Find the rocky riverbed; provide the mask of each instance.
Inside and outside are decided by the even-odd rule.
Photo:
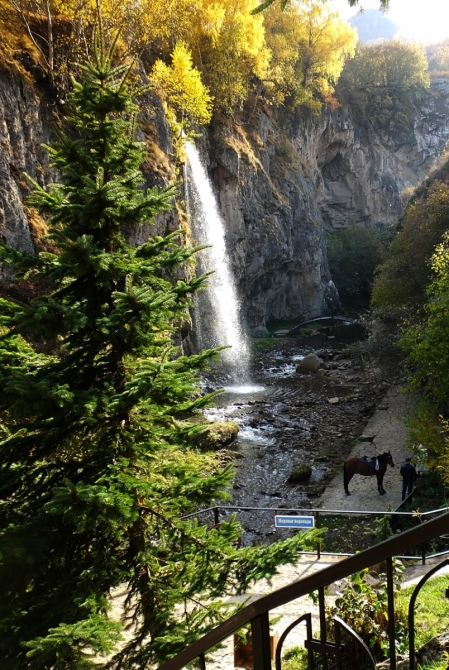
[[[275,339],[268,350],[254,356],[248,382],[240,386],[225,385],[226,391],[218,400],[218,405],[206,414],[212,420],[232,420],[240,424],[239,436],[235,443],[220,453],[225,461],[232,458],[235,468],[235,476],[230,504],[240,507],[266,507],[279,510],[304,509],[317,506],[318,500],[337,471],[341,472],[343,463],[362,434],[368,421],[384,397],[390,383],[371,364],[358,346],[320,342],[315,345],[294,339]],[[282,539],[290,531],[275,529],[273,512],[240,512],[238,516],[245,530],[243,540],[245,544]],[[302,358],[310,352],[316,353],[323,361],[318,371],[313,374],[300,374],[295,370]],[[310,467],[310,476],[301,481],[292,481],[292,471],[302,466]],[[373,447],[367,444],[367,452]]]

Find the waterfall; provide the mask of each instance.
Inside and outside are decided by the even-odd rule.
[[[198,333],[201,347],[230,345],[231,349],[225,350],[222,355],[223,359],[232,366],[234,376],[241,378],[247,377],[247,366],[249,354],[245,336],[240,323],[237,295],[226,248],[224,224],[219,212],[210,181],[196,149],[192,143],[186,142],[186,151],[188,159],[187,168],[186,204],[190,217],[192,229],[196,243],[211,245],[199,253],[200,272],[215,271],[207,280],[206,290],[196,295],[201,318],[197,318],[196,329]]]

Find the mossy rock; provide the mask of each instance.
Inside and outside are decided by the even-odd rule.
[[[301,464],[300,466],[294,468],[290,474],[288,481],[291,483],[297,483],[310,478],[312,473],[312,469],[309,465],[305,464]]]
[[[195,438],[195,443],[203,449],[208,450],[216,450],[226,446],[233,442],[236,438],[238,434],[239,428],[238,424],[232,421],[226,422],[214,422],[205,427]]]

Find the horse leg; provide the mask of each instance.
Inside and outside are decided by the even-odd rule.
[[[377,475],[378,489],[378,490],[381,496],[382,495],[386,494],[386,492],[383,487],[383,474],[381,475]]]
[[[348,488],[349,483],[352,478],[352,475],[348,475],[346,468],[346,464],[344,464],[344,489],[347,496],[351,495]]]

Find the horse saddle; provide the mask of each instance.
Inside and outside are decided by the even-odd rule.
[[[368,466],[373,475],[375,471],[379,470],[379,463],[377,457],[367,458],[369,457],[364,456],[360,459]]]

